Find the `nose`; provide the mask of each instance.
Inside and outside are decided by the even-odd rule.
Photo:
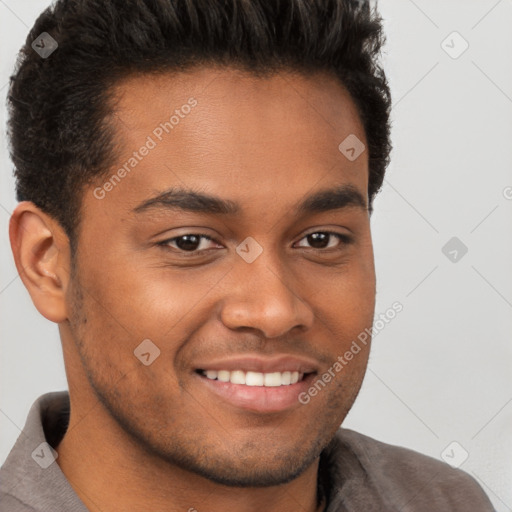
[[[282,336],[294,328],[308,329],[312,325],[315,314],[305,298],[298,295],[298,282],[290,271],[280,265],[270,265],[270,258],[265,256],[265,252],[252,263],[239,260],[230,274],[234,282],[228,289],[221,311],[221,318],[224,325],[229,328],[235,330],[243,328],[250,328],[259,330],[267,339]]]

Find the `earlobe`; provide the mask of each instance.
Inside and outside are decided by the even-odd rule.
[[[9,232],[11,246],[15,262],[19,275],[28,291],[37,310],[45,317],[54,322],[59,323],[67,320],[66,291],[69,280],[69,263],[70,259],[69,240],[59,223],[41,210],[33,202],[23,201],[17,205],[10,219]]]

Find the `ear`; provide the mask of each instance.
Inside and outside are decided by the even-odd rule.
[[[66,291],[69,283],[70,253],[69,240],[64,230],[59,223],[39,209],[33,202],[23,201],[17,205],[10,219],[9,232],[11,246],[15,262],[19,275],[28,291],[37,310],[46,318],[57,323],[67,320]]]

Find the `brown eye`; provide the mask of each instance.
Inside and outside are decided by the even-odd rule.
[[[176,244],[178,248],[187,251],[192,251],[197,250],[200,244],[201,238],[200,236],[195,235],[184,235],[180,237],[176,238]]]
[[[349,236],[339,233],[327,231],[319,231],[307,235],[301,240],[307,240],[308,244],[314,249],[319,249],[334,248],[342,246],[351,243],[351,239]]]
[[[309,244],[313,247],[318,249],[319,248],[323,248],[327,247],[331,237],[331,235],[327,233],[320,232],[318,233],[314,233],[307,235],[306,239],[307,239]]]
[[[207,249],[209,247],[204,247],[208,242],[213,242],[212,238],[206,235],[200,234],[184,234],[174,238],[168,239],[159,243],[159,245],[166,247],[170,247],[185,252],[200,252]],[[204,240],[207,241],[206,243],[200,243]]]

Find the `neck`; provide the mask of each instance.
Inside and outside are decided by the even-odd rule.
[[[254,512],[264,510],[268,512],[288,512],[300,510],[307,512],[323,511],[324,505],[318,506],[317,487],[318,459],[293,481],[281,485],[261,488],[245,488],[224,486],[185,470],[145,450],[136,440],[123,430],[94,397],[90,396],[88,400],[80,399],[79,404],[74,404],[71,397],[71,412],[69,426],[57,449],[59,455],[57,462],[72,487],[91,512],[109,511],[120,512],[135,510],[150,510],[154,512],[197,511],[218,512],[228,510],[236,510],[240,512]]]

